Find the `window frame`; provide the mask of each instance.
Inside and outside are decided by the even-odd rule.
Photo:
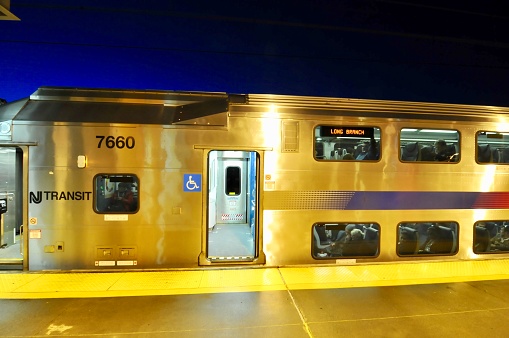
[[[487,255],[498,254],[509,254],[509,239],[507,240],[508,244],[503,246],[505,250],[500,250],[500,245],[505,241],[498,242],[502,235],[503,228],[509,229],[509,220],[479,220],[474,223],[473,228],[473,235],[472,250],[474,254],[478,255],[482,255],[489,254]],[[483,244],[480,240],[486,240],[486,236],[488,236],[488,242],[485,250],[477,250],[479,244]],[[491,226],[497,227],[495,233],[494,230]],[[484,229],[481,233],[479,228]],[[485,225],[481,226],[482,222]],[[509,230],[505,230],[506,233]]]
[[[455,256],[459,251],[459,236],[460,226],[458,222],[454,221],[406,221],[404,222],[399,222],[396,228],[396,255],[400,257],[418,257],[441,256]],[[426,250],[426,244],[428,240],[429,229],[433,227],[442,237],[449,237],[448,230],[449,229],[451,232],[452,241],[450,245],[452,247],[446,252],[430,252],[432,243],[430,245],[430,249]],[[402,254],[400,249],[403,245],[401,235],[402,226],[404,231],[413,235],[408,237],[404,249],[408,250],[412,248],[414,253]],[[445,241],[438,241],[437,250],[443,249]],[[426,238],[419,238],[423,235],[422,227],[426,227]],[[455,224],[455,229],[446,226],[451,224]],[[441,243],[442,248],[439,247]],[[416,243],[410,243],[414,241]]]
[[[458,129],[418,127],[402,127],[399,131],[398,144],[399,142],[398,156],[400,163],[427,163],[456,164],[461,161],[461,133]],[[445,149],[442,155],[436,155],[436,143],[439,139],[445,141]],[[415,136],[402,136],[406,132],[415,132]],[[447,134],[456,134],[456,139],[447,138]],[[423,155],[423,150],[426,150],[425,155],[428,159],[422,159]],[[454,151],[450,148],[454,146]],[[450,160],[445,159],[450,158]]]
[[[509,164],[509,132],[504,132],[484,130],[478,130],[475,135],[475,160],[477,164],[482,165],[505,165]],[[486,161],[481,161],[480,158],[481,157],[480,148],[481,145],[486,145],[490,146],[490,160]],[[505,143],[502,141],[495,141],[489,142],[488,139],[503,139],[507,136],[507,146],[503,147]],[[486,135],[486,140],[481,140],[482,142],[479,141],[479,135],[485,133]],[[491,145],[496,145],[498,144],[502,145],[502,147],[497,148],[495,147],[491,147]],[[501,137],[497,136],[493,138],[487,135],[500,135]],[[507,158],[507,162],[499,162],[501,161],[505,161],[504,154]],[[506,149],[507,153],[503,154]],[[486,154],[481,154],[484,156]]]
[[[339,125],[335,124],[316,124],[313,129],[313,157],[316,162],[365,162],[374,163],[379,162],[382,156],[381,150],[382,138],[382,129],[377,126],[367,126],[361,125],[357,126],[350,124]],[[376,159],[357,159],[358,155],[355,151],[364,144],[369,143],[372,138],[376,143],[375,153],[370,156],[376,156]],[[332,135],[322,135],[322,127],[336,130],[340,136],[333,136],[332,133],[326,133]],[[317,156],[317,144],[321,144],[324,147],[322,155]],[[341,149],[341,154],[336,153],[332,159],[332,155],[325,156],[328,151],[329,155],[333,151],[335,152]],[[346,154],[350,154],[355,158],[349,159],[342,159]],[[358,133],[366,132],[367,136],[359,136]],[[342,142],[347,144],[336,147]],[[354,152],[347,152],[347,149],[350,149]],[[321,142],[324,138],[328,140]],[[339,142],[332,142],[339,139]],[[371,129],[372,137],[369,129]],[[328,147],[324,146],[328,143]],[[351,140],[358,140],[357,142]]]
[[[355,259],[359,258],[366,259],[373,259],[378,257],[380,253],[380,240],[381,228],[380,224],[373,222],[315,222],[311,227],[311,257],[316,260],[347,259]],[[364,246],[360,249],[372,252],[374,254],[362,254],[354,255],[355,251],[351,251],[348,255],[344,255],[344,243],[355,245],[355,241],[345,242],[346,232],[346,227],[350,225],[354,225],[355,229],[363,230],[366,234],[368,228],[372,228],[376,230],[375,232],[371,231],[371,235],[377,237],[373,239],[366,239],[364,234],[363,241]],[[324,234],[331,241],[323,242],[327,238],[322,238]],[[314,231],[318,227],[323,228],[323,231]],[[336,245],[331,245],[333,241]],[[336,236],[335,240],[331,239]],[[339,245],[343,245],[340,249]]]
[[[98,173],[93,178],[93,209],[96,214],[135,214],[139,212],[140,206],[140,181],[137,175],[132,173]],[[127,199],[123,200],[123,195],[114,200],[114,206],[111,202],[121,183],[127,183],[133,185],[137,188],[134,192],[132,189],[132,185],[128,191],[126,186],[122,186],[122,194],[132,195],[133,200],[131,202],[130,195]],[[129,177],[133,180],[121,180],[108,181],[103,188],[104,195],[102,195],[97,191],[102,189],[97,187],[99,183],[98,178],[108,179],[112,177]],[[136,207],[132,210],[126,210],[125,208],[128,204],[129,202]],[[113,182],[113,190],[110,190],[108,186],[111,186],[110,182]],[[97,206],[100,202],[101,207]],[[107,209],[104,208],[111,208],[115,210]],[[130,190],[131,194],[127,194]],[[123,205],[124,209],[122,210]]]

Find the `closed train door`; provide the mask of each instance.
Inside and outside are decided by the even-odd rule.
[[[0,243],[0,269],[23,269],[23,258],[22,254],[23,248],[23,240],[22,236],[23,228],[23,187],[23,151],[18,147],[4,147],[0,146]]]
[[[256,258],[257,238],[257,209],[258,181],[257,177],[259,157],[255,151],[223,151],[215,150],[208,153],[208,179],[207,257],[208,261],[252,261]]]

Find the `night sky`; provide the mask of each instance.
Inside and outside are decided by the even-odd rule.
[[[41,86],[209,91],[233,93],[263,93],[495,105],[509,106],[509,12],[505,8],[505,1],[391,1],[387,0],[311,1],[258,1],[245,0],[229,1],[45,0],[31,1],[11,0],[10,11],[22,21],[0,21],[0,97],[10,102],[28,96]]]

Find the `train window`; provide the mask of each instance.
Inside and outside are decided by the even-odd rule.
[[[380,228],[378,224],[374,223],[315,223],[312,228],[312,256],[316,259],[326,259],[346,257],[374,257],[378,255],[379,247],[379,236]]]
[[[501,133],[497,132],[481,131],[476,134],[476,142],[477,146],[476,153],[476,161],[481,164],[494,163],[500,164],[504,164],[509,163],[509,133]]]
[[[225,191],[226,195],[231,195],[236,196],[240,195],[241,191],[241,171],[240,167],[228,167],[227,166],[225,176],[226,174],[225,183]]]
[[[402,128],[400,135],[400,160],[404,162],[422,161],[426,162],[457,163],[460,159],[460,133],[456,130],[430,129]]]
[[[413,222],[411,223],[400,223],[398,226],[398,233],[397,254],[400,256],[427,255],[431,254],[442,255],[455,254],[458,249],[458,224],[455,222]]]
[[[475,223],[474,228],[474,241],[473,250],[475,254],[492,253],[505,253],[509,252],[509,219],[504,221],[480,221]]]
[[[99,213],[134,213],[138,211],[139,180],[135,175],[127,174],[101,174],[94,177],[94,192],[95,210]]]
[[[336,161],[353,160],[368,160],[375,161],[379,159],[380,155],[380,128],[374,127],[330,126],[321,125],[315,128],[314,149],[314,158],[317,160]]]

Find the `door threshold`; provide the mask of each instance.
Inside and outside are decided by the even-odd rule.
[[[0,270],[23,270],[23,260],[21,259],[0,259]]]
[[[251,256],[234,256],[220,257],[216,257],[212,256],[214,257],[208,257],[208,261],[209,260],[212,262],[240,262],[238,261],[245,262],[249,262],[254,261],[255,257]]]

